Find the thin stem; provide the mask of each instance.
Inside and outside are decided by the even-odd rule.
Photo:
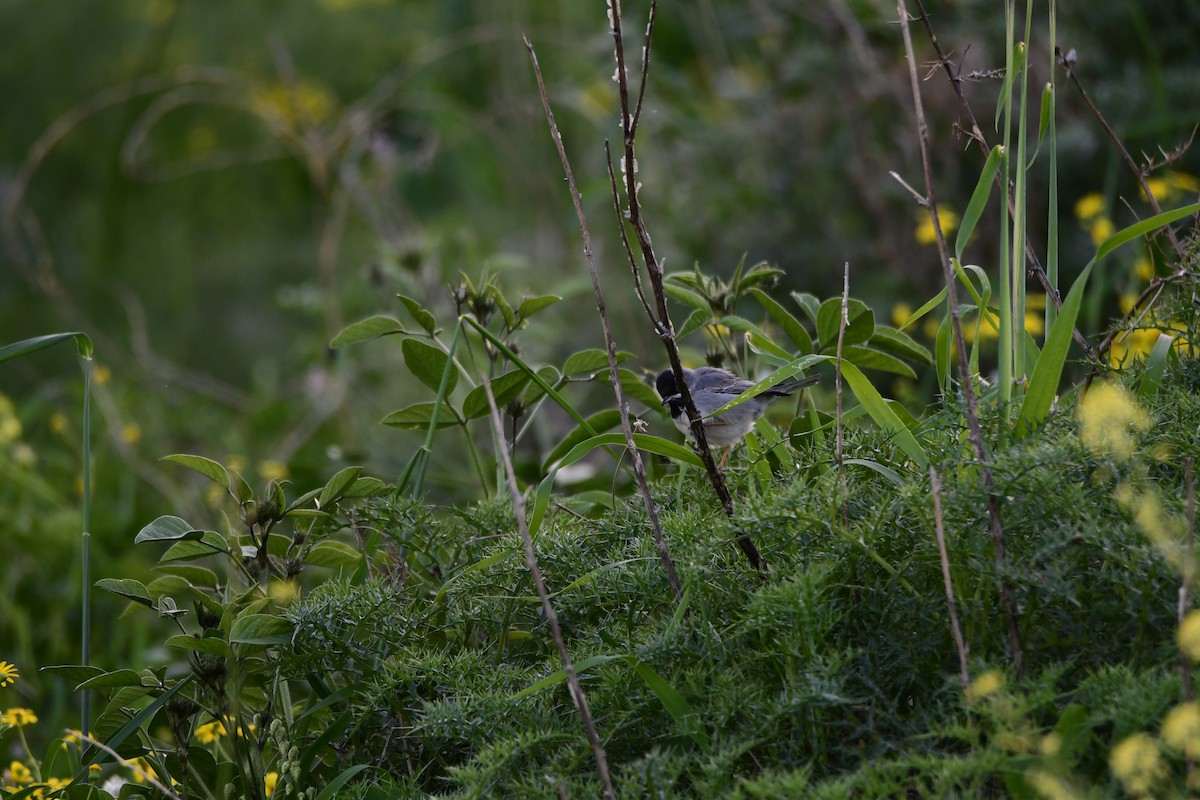
[[[1188,456],[1184,461],[1185,475],[1186,507],[1187,526],[1185,544],[1184,573],[1179,592],[1178,620],[1181,625],[1191,607],[1190,588],[1195,576],[1195,493],[1192,456]],[[1194,694],[1190,658],[1181,651],[1181,675],[1184,698],[1188,703],[1194,701]],[[1189,771],[1192,766],[1189,760]]]
[[[1059,63],[1065,68],[1068,78],[1075,87],[1087,106],[1136,178],[1150,205],[1156,214],[1161,214],[1162,210],[1155,196],[1151,190],[1144,171],[1139,168],[1122,142],[1088,94],[1079,80],[1074,68],[1076,62],[1074,58],[1067,59],[1056,46],[1055,52],[1059,57]],[[1173,229],[1169,225],[1164,228],[1177,256],[1181,261],[1184,257],[1184,249]]]
[[[921,0],[914,0],[920,14],[919,18],[923,25],[930,41],[959,101],[970,127],[970,137],[979,146],[986,157],[991,152],[991,147],[980,129],[970,105],[961,87],[961,79],[954,69],[950,60],[938,41],[929,17]],[[1038,279],[1046,292],[1047,296],[1057,309],[1061,309],[1062,299],[1057,287],[1052,284],[1040,263],[1030,241],[1027,237],[1024,242],[1024,248],[1029,268]],[[1078,329],[1073,329],[1073,337],[1089,359],[1095,359],[1095,352]],[[998,173],[996,179],[997,186],[1004,192],[1010,213],[1015,209],[1015,203],[1011,192],[1002,175]]]
[[[91,419],[91,383],[93,360],[90,356],[81,359],[84,378],[82,490],[82,538],[81,577],[82,611],[81,650],[82,666],[90,666],[91,620],[91,569],[90,558],[91,496],[92,492],[91,477],[90,435]],[[90,731],[90,691],[85,689],[81,694],[81,728],[85,733]]]
[[[622,28],[620,0],[608,0],[620,101],[623,141],[622,174],[628,210],[622,212],[618,203],[617,213],[622,226],[627,219],[634,231],[655,299],[655,307],[649,318],[658,336],[662,339],[679,392],[689,419],[695,450],[704,463],[709,480],[727,516],[733,517],[733,499],[710,451],[701,418],[684,377],[673,325],[668,311],[663,283],[663,268],[655,253],[638,197],[640,186],[636,179],[637,165],[635,154],[636,126],[634,117],[631,113]],[[737,531],[735,541],[753,567],[762,572],[769,572],[770,566],[744,531]],[[649,44],[647,40],[640,81],[644,92],[649,70]],[[616,182],[611,155],[606,144],[610,182]],[[656,13],[656,0],[651,0],[650,16]],[[636,261],[632,265],[634,271],[638,269]]]
[[[617,347],[607,315],[605,299],[599,280],[590,241],[590,234],[581,198],[560,132],[557,127],[535,51],[529,39],[525,37],[524,42],[529,52],[546,118],[566,179],[580,228],[585,262],[593,287],[606,345],[610,375],[628,451],[631,455],[634,473],[650,520],[656,547],[677,603],[682,600],[682,589],[662,529],[657,506],[652,495],[646,475],[643,461],[634,440],[632,427],[629,418],[629,407],[620,379],[617,357]],[[648,56],[649,38],[645,48]]]
[[[842,372],[844,337],[848,321],[849,263],[846,262],[844,268],[844,282],[836,354],[836,378],[835,389],[836,411],[835,455],[838,468],[839,482],[844,500],[844,523],[849,527],[849,501],[843,456],[843,379]]]
[[[949,619],[959,657],[961,678],[965,694],[969,691],[970,683],[968,654],[957,615],[955,595],[952,582],[945,537],[941,504],[940,483],[936,470],[931,465],[930,470],[931,491],[933,498],[935,528],[944,582]]]
[[[584,692],[578,678],[564,640],[557,616],[548,594],[538,563],[525,512],[525,498],[518,486],[512,461],[505,440],[503,425],[489,378],[485,373],[481,376],[490,411],[490,417],[494,432],[501,445],[498,450],[512,498],[515,516],[524,547],[526,566],[533,580],[543,613],[546,618],[566,674],[572,697],[583,721],[587,737],[591,745],[604,790],[604,796],[615,800],[616,796],[609,772],[606,754],[595,728]]]
[[[987,495],[990,525],[997,568],[1002,572],[1006,561],[1006,554],[1003,531],[990,463],[979,418],[977,401],[967,359],[954,278],[943,231],[937,211],[929,150],[929,134],[924,114],[905,0],[897,0],[897,9],[907,60],[917,126],[919,147],[922,160],[929,211],[934,229],[947,291],[947,301],[950,311],[970,435]],[[1006,618],[1015,670],[1018,676],[1023,675],[1023,652],[1016,620],[1015,603],[1011,587],[1001,574],[999,578],[1002,602]]]

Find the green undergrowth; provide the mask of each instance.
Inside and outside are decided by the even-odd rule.
[[[1128,505],[1129,485],[1152,487],[1170,512],[1181,513],[1184,488],[1180,450],[1192,447],[1200,415],[1200,368],[1188,360],[1170,368],[1160,391],[1145,400],[1153,421],[1133,462],[1087,449],[1078,434],[1074,399],[1063,398],[1040,435],[1015,442],[989,441],[1009,559],[997,569],[979,469],[968,459],[963,420],[948,411],[935,418],[924,442],[940,475],[948,553],[972,676],[987,675],[990,687],[965,700],[948,619],[928,474],[916,470],[875,430],[850,430],[845,455],[887,464],[904,478],[900,485],[875,471],[847,466],[844,491],[828,458],[762,492],[742,464],[729,470],[738,512],[728,521],[697,472],[654,485],[668,543],[685,587],[685,604],[675,607],[643,510],[631,501],[596,519],[562,508],[551,513],[536,539],[538,558],[613,770],[618,796],[787,797],[1004,796],[1029,792],[1029,782],[1047,774],[1093,791],[1112,792],[1106,754],[1121,738],[1153,726],[1180,698],[1179,658],[1174,639],[1179,577]],[[377,498],[365,513],[387,541],[370,580],[327,582],[287,611],[298,633],[279,658],[282,675],[320,680],[324,691],[343,691],[348,712],[340,750],[390,776],[343,792],[343,796],[588,797],[601,794],[595,768],[524,562],[510,507],[498,501],[455,510]],[[1027,674],[1015,676],[997,579],[1013,586]],[[765,578],[748,568],[732,541],[738,530],[749,532],[773,568]]]

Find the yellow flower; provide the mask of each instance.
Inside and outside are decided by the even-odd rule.
[[[105,385],[111,380],[111,371],[108,367],[101,365],[96,365],[93,371],[93,379],[97,385]]]
[[[30,783],[33,779],[32,773],[26,765],[19,761],[14,760],[10,763],[8,771],[10,780],[17,784],[23,784]]]
[[[1175,707],[1165,718],[1162,725],[1162,738],[1171,748],[1184,753],[1190,758],[1195,758],[1200,752],[1200,707],[1194,702],[1188,702]]]
[[[1126,292],[1119,295],[1118,302],[1122,314],[1129,314],[1132,310],[1137,299],[1136,295],[1130,292]]]
[[[0,689],[12,684],[20,675],[16,666],[6,661],[0,661]]]
[[[258,472],[261,477],[267,480],[285,480],[289,474],[287,466],[279,462],[272,460],[264,460],[258,464]]]
[[[1102,217],[1095,220],[1088,228],[1093,243],[1097,246],[1102,244],[1113,235],[1115,228],[1112,220],[1106,217]]]
[[[305,125],[319,124],[331,118],[336,108],[336,100],[332,93],[319,82],[308,79],[302,79],[293,86],[275,84],[257,87],[251,94],[250,105],[256,112],[274,124],[289,128],[299,128]]]
[[[1147,283],[1153,279],[1156,273],[1154,263],[1149,257],[1142,255],[1135,260],[1133,267],[1134,272],[1138,279]]]
[[[228,470],[241,474],[245,473],[247,466],[246,458],[240,455],[231,454],[226,457],[224,463]]]
[[[21,727],[31,725],[36,723],[38,719],[34,712],[30,709],[26,708],[13,708],[5,711],[0,719],[3,723],[12,727]]]
[[[274,771],[266,772],[265,779],[265,793],[267,797],[271,797],[275,790],[279,777],[278,773]]]
[[[1138,795],[1149,795],[1155,785],[1165,774],[1165,767],[1157,745],[1153,738],[1143,732],[1126,737],[1112,750],[1109,760],[1111,770],[1124,786],[1128,793]]]
[[[121,438],[125,444],[134,445],[140,441],[142,434],[140,426],[135,423],[130,423],[122,427]]]
[[[902,327],[913,313],[913,308],[907,303],[902,301],[894,304],[891,314],[892,324],[898,328]]]
[[[1132,357],[1149,355],[1158,339],[1160,333],[1157,329],[1140,328],[1123,332],[1114,339],[1110,352],[1110,362],[1113,366],[1121,367]]]
[[[1182,652],[1194,661],[1200,661],[1200,610],[1194,610],[1189,612],[1180,625],[1177,634],[1179,647]]]
[[[52,433],[60,435],[66,431],[68,422],[66,416],[61,412],[54,412],[50,417],[48,423],[50,429]]]
[[[1045,310],[1046,306],[1046,293],[1029,293],[1026,298],[1026,308],[1036,310]]]
[[[0,445],[8,444],[15,441],[20,438],[22,431],[22,426],[18,418],[10,412],[0,411]]]
[[[36,453],[30,445],[24,442],[20,442],[13,446],[12,454],[15,463],[24,467],[33,467],[37,461]]]
[[[144,757],[138,757],[132,760],[125,761],[124,765],[130,768],[134,782],[142,784],[148,783],[153,779],[157,779],[157,774],[154,769]]]
[[[1146,180],[1146,185],[1149,189],[1150,193],[1157,199],[1162,199],[1169,194],[1169,188],[1168,183],[1165,179],[1159,178],[1150,178]],[[1143,199],[1148,199],[1145,190],[1139,190]]]
[[[1045,331],[1045,320],[1042,315],[1032,311],[1026,311],[1024,319],[1024,326],[1026,331],[1030,334],[1035,337],[1041,336]]]
[[[1069,785],[1065,780],[1046,769],[1040,768],[1034,768],[1025,773],[1025,779],[1035,790],[1040,796],[1049,800],[1076,800],[1084,796]]]
[[[1169,171],[1166,175],[1166,180],[1173,187],[1187,193],[1200,193],[1200,180],[1193,176],[1185,173],[1174,171]]]
[[[1136,444],[1130,430],[1144,432],[1150,428],[1151,420],[1149,416],[1124,389],[1111,384],[1101,383],[1092,387],[1080,402],[1078,413],[1081,440],[1086,447],[1094,453],[1111,455],[1118,458],[1130,458],[1135,452]]]
[[[211,744],[227,734],[223,724],[219,721],[212,722],[198,726],[195,731],[196,739],[202,744]]]
[[[969,695],[973,700],[979,700],[996,693],[1002,689],[1005,683],[1005,679],[1003,673],[997,670],[991,670],[980,675],[970,684]]]
[[[281,605],[288,605],[299,596],[299,585],[294,581],[272,581],[269,587],[268,592],[269,596],[277,603]]]
[[[914,234],[916,241],[921,244],[932,244],[936,242],[936,235],[931,215],[925,213],[922,217]],[[946,207],[939,205],[937,208],[939,221],[944,236],[948,236],[956,230],[960,221],[960,215]]]
[[[1104,201],[1102,196],[1098,193],[1089,193],[1078,200],[1075,206],[1074,211],[1076,218],[1082,221],[1090,220],[1103,212],[1104,208]]]

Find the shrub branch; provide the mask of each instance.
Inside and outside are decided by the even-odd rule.
[[[498,454],[502,462],[508,486],[512,497],[514,512],[524,548],[526,567],[532,577],[542,610],[547,620],[564,669],[572,698],[581,716],[587,737],[591,745],[604,790],[604,797],[615,800],[615,794],[608,768],[606,753],[596,731],[585,695],[576,673],[564,640],[555,609],[550,600],[536,556],[525,513],[525,498],[518,486],[501,419],[489,377],[485,370],[481,376],[490,411],[490,418],[498,445]]]
[[[589,229],[581,198],[560,132],[557,126],[535,50],[528,38],[524,38],[536,78],[541,101],[552,138],[559,156],[579,224],[583,246],[583,255],[592,284],[606,344],[610,375],[628,451],[631,455],[633,469],[651,525],[655,544],[677,603],[682,599],[682,589],[663,533],[658,509],[650,489],[641,455],[634,441],[632,428],[629,418],[629,406],[621,383],[617,359],[617,348],[607,315],[605,298],[600,284],[591,246]],[[641,98],[639,94],[638,111],[641,107]]]
[[[936,239],[947,292],[947,301],[951,315],[953,332],[970,435],[987,495],[990,526],[999,577],[1001,598],[1006,619],[1015,671],[1019,678],[1023,673],[1023,652],[1016,620],[1015,603],[1011,587],[1003,575],[1006,559],[1004,536],[990,462],[979,419],[977,400],[967,358],[954,277],[936,204],[929,150],[929,133],[924,113],[905,0],[897,0],[897,10],[906,54],[925,183],[925,195]]]
[[[622,174],[626,200],[625,209],[621,208],[619,194],[614,187],[619,225],[623,228],[626,221],[633,228],[655,301],[653,310],[643,295],[642,302],[657,335],[662,339],[691,427],[695,450],[704,463],[711,484],[727,516],[733,517],[733,501],[723,476],[718,468],[709,448],[699,413],[684,378],[674,328],[669,315],[663,283],[663,268],[655,253],[638,198],[639,185],[636,178],[635,142],[649,69],[653,29],[656,12],[656,0],[651,0],[646,30],[636,111],[631,114],[620,0],[607,0],[620,100],[623,141]],[[769,571],[769,566],[747,533],[740,531],[736,533],[736,542],[754,568],[760,571]],[[611,154],[606,143],[610,181],[616,183]],[[632,268],[636,274],[640,269],[626,238]],[[641,284],[639,279],[635,284],[641,294]]]

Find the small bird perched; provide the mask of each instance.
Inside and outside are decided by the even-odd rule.
[[[819,381],[819,376],[813,375],[798,380],[782,382],[738,406],[715,417],[702,420],[708,445],[726,448],[719,465],[723,467],[731,448],[747,434],[772,402]],[[753,386],[753,382],[743,379],[724,369],[713,367],[702,367],[694,370],[683,368],[684,378],[698,413],[704,418]],[[690,423],[672,369],[665,369],[656,376],[656,389],[669,409],[674,424],[683,433],[690,436]]]

